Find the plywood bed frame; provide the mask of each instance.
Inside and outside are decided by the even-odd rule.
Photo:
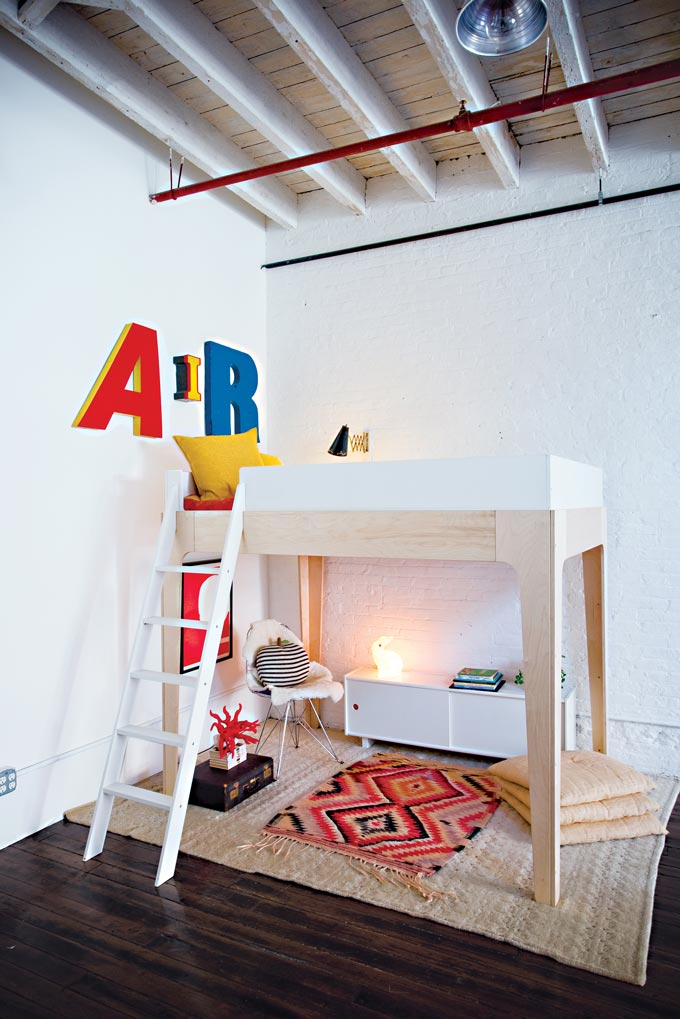
[[[521,608],[532,818],[534,893],[538,902],[556,906],[560,895],[559,840],[561,638],[563,562],[572,556],[582,556],[593,749],[606,753],[605,646],[604,602],[606,525],[600,469],[549,455],[442,460],[310,465],[241,469],[241,481],[245,494],[241,552],[299,557],[303,639],[318,659],[321,619],[321,579],[323,556],[406,558],[510,563],[518,575]],[[174,562],[196,554],[219,557],[229,516],[227,512],[184,512],[183,497],[195,490],[190,474],[169,471],[168,488],[178,493]],[[164,729],[178,732],[178,687],[164,686]],[[165,632],[163,670],[178,671],[178,634]],[[168,578],[164,595],[164,615],[179,615],[179,578]],[[177,750],[165,747],[164,773],[166,784],[172,786]]]

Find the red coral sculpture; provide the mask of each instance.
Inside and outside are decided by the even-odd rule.
[[[217,730],[217,739],[220,758],[235,754],[237,740],[241,740],[247,744],[256,744],[257,740],[251,733],[255,734],[259,723],[255,721],[240,720],[239,716],[243,705],[239,704],[238,708],[232,717],[224,706],[223,709],[224,719],[210,710],[210,715],[217,720],[209,728]]]

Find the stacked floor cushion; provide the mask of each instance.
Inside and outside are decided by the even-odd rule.
[[[598,752],[577,750],[561,752],[560,843],[566,845],[628,838],[646,835],[663,835],[667,832],[657,816],[659,807],[647,794],[653,787],[652,779],[620,761]],[[531,819],[528,758],[524,756],[507,759],[487,769],[500,782],[502,798],[531,825]]]

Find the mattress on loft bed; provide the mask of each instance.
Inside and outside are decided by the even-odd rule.
[[[563,509],[602,506],[602,471],[592,466],[549,455],[519,455],[441,460],[390,461],[333,465],[321,464],[270,467],[243,467],[240,478],[247,490],[246,511],[277,511],[474,510],[512,510]],[[234,499],[207,500],[189,492],[183,497],[183,510],[188,511],[207,510],[230,511]]]
[[[195,494],[184,496],[183,503],[183,511],[230,511],[233,507],[234,498],[222,499],[203,499]]]

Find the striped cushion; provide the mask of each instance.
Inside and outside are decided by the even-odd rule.
[[[263,684],[273,686],[292,686],[303,682],[309,675],[310,660],[303,646],[293,643],[264,646],[258,651],[255,660],[256,669],[260,680]]]

